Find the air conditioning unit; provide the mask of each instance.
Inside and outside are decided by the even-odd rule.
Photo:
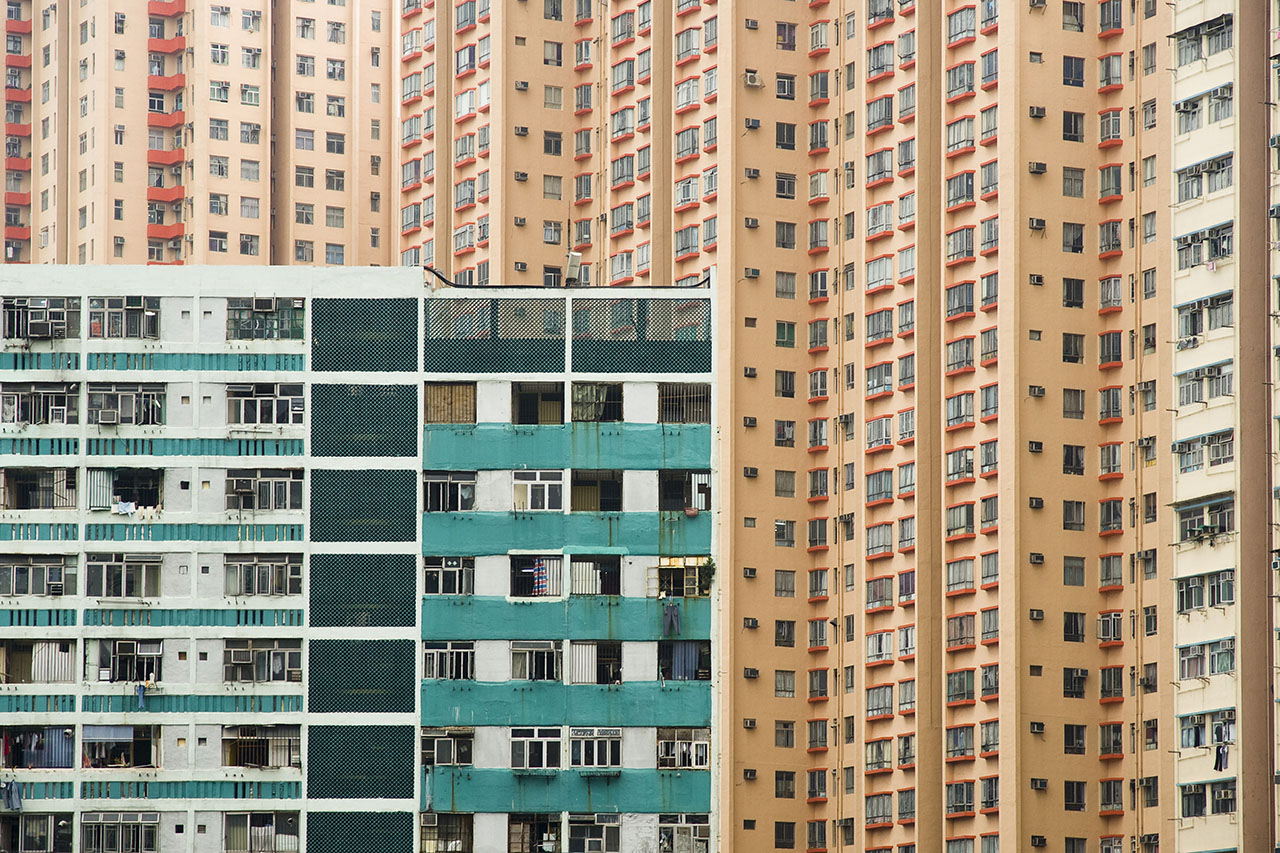
[[[431,812],[425,812],[420,815],[420,822],[422,826],[432,827],[437,826],[438,820],[438,814]]]
[[[1039,721],[1030,721],[1030,730],[1031,734],[1040,735],[1044,734],[1046,729],[1045,724]]]
[[[759,222],[758,218],[752,217],[746,217],[744,221],[745,228],[754,229],[759,227]]]
[[[1044,276],[1041,274],[1029,274],[1029,284],[1033,286],[1044,286]]]
[[[744,416],[743,421],[743,425],[748,428],[752,428],[756,427],[757,423],[757,418],[754,416]]]
[[[1045,396],[1045,390],[1044,386],[1032,385],[1028,389],[1029,396],[1041,398]]]
[[[755,378],[757,375],[757,369],[754,367],[744,367],[744,376],[748,378]]]
[[[757,569],[754,567],[743,567],[743,574],[744,578],[749,579],[753,579],[757,577]]]
[[[526,272],[528,268],[528,263],[521,261],[516,261],[514,264],[514,268],[516,272]]]
[[[751,118],[746,118],[745,123],[746,129],[751,130],[759,129],[761,127],[761,123],[759,119]]]
[[[760,88],[764,87],[765,83],[761,74],[753,70],[749,70],[744,73],[744,83],[747,87],[754,88]]]
[[[518,80],[514,83],[516,91],[528,91],[529,87],[528,81]]]
[[[1041,609],[1034,608],[1029,610],[1029,617],[1031,621],[1043,621],[1044,617],[1044,611]]]
[[[755,780],[757,777],[757,773],[756,769],[752,768],[744,768],[743,773],[744,780],[751,781]]]
[[[1231,99],[1233,90],[1232,86],[1215,87],[1210,93],[1210,97],[1214,99],[1223,100],[1227,100]]]
[[[32,321],[28,323],[28,330],[27,337],[32,339],[43,338],[52,338],[52,324],[47,321]]]
[[[1044,505],[1044,499],[1041,497],[1029,497],[1029,507],[1032,509],[1043,509]]]
[[[1193,784],[1191,785],[1184,786],[1184,793],[1191,794],[1200,794],[1204,792],[1204,784]]]
[[[1031,847],[1036,848],[1043,848],[1047,847],[1047,841],[1045,836],[1039,835],[1031,835]],[[1033,5],[1038,2],[1043,4],[1044,0],[1030,0]]]
[[[1031,779],[1031,788],[1034,790],[1047,790],[1048,786],[1048,782],[1047,778],[1035,777]]]
[[[168,240],[168,247],[173,250],[177,250],[181,248],[181,240],[176,238]]]
[[[1037,161],[1033,161],[1028,164],[1029,173],[1034,174],[1045,174],[1047,171],[1047,163]]]
[[[1159,841],[1159,833],[1148,833],[1140,836],[1140,843],[1144,845],[1158,845]]]
[[[98,421],[99,425],[115,425],[119,423],[119,414],[118,410],[112,409],[99,410],[98,417]]]
[[[1043,441],[1032,440],[1028,442],[1028,451],[1032,453],[1039,453],[1043,452]]]
[[[1042,106],[1029,106],[1029,114],[1032,119],[1040,119],[1046,117],[1046,108]]]
[[[1043,565],[1045,562],[1044,554],[1039,552],[1031,552],[1029,555],[1029,563],[1033,565]]]
[[[64,593],[64,584],[61,582],[49,582],[46,587],[48,595],[53,596],[62,596]]]
[[[565,282],[577,282],[580,278],[582,263],[582,253],[571,251],[567,253],[565,276]]]
[[[745,168],[745,177],[749,179],[758,179],[760,176],[760,170],[757,168]]]
[[[273,298],[260,298],[254,297],[252,305],[252,310],[256,312],[274,312],[276,309],[276,300]]]
[[[749,467],[744,467],[743,471],[744,477],[750,478],[754,478],[758,477],[758,467],[751,467],[747,466]]]
[[[253,650],[245,649],[230,650],[230,662],[233,664],[253,664]]]
[[[518,216],[514,218],[514,225],[517,227],[521,227],[525,226],[526,222],[526,217]]]
[[[749,629],[755,629],[759,627],[758,619],[753,617],[744,617],[744,628]]]
[[[1045,8],[1047,0],[1029,0],[1029,8]]]
[[[744,677],[750,679],[754,679],[759,677],[759,669],[751,667],[746,667],[748,668],[744,668]]]
[[[252,494],[255,492],[252,479],[233,479],[233,492],[236,494]]]
[[[523,137],[528,135],[529,131],[528,126],[515,126],[514,131],[515,135]]]
[[[528,179],[528,173],[521,171],[516,171],[514,177],[516,181],[521,182],[526,182]]]
[[[758,279],[760,275],[760,270],[757,268],[746,268],[744,272],[744,277],[748,279]]]
[[[1028,222],[1028,227],[1032,230],[1037,231],[1041,231],[1045,229],[1046,223],[1043,218],[1031,217]]]
[[[1234,721],[1236,718],[1236,711],[1233,707],[1232,709],[1227,709],[1221,712],[1221,719],[1225,721]]]
[[[745,20],[745,28],[749,30],[757,30],[759,26],[758,20],[749,18]]]
[[[752,729],[756,728],[756,718],[743,718],[743,725],[744,729]]]

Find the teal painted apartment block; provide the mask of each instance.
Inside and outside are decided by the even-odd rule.
[[[505,624],[504,637],[515,640],[570,639],[577,640],[657,641],[665,639],[708,639],[711,631],[711,605],[707,598],[676,598],[665,600],[627,596],[583,595],[548,601],[531,598],[514,599],[482,596],[425,596],[422,607],[423,639],[477,640],[490,638],[494,624]],[[664,626],[664,611],[667,605],[675,605],[680,616],[680,633],[668,632]]]
[[[709,681],[642,681],[608,685],[515,681],[494,682],[427,680],[422,683],[422,724],[428,726],[542,726],[559,725],[582,726],[709,726],[711,721],[711,690]]]
[[[710,552],[712,523],[709,512],[690,518],[683,512],[630,512],[608,513],[582,512],[476,512],[424,513],[422,521],[422,541],[426,553],[450,556],[506,553],[511,550],[589,553],[618,553],[668,555],[705,555]]]
[[[709,424],[578,423],[535,425],[493,423],[465,424],[427,424],[423,431],[423,462],[430,468],[514,469],[523,466],[531,468],[571,468],[592,469],[617,468],[641,470],[707,467],[710,458],[711,432]]]
[[[641,770],[637,769],[601,770],[550,770],[513,772],[508,770],[437,766],[424,771],[423,790],[423,807],[445,812],[550,812],[566,810],[581,813],[600,812],[604,804],[623,813],[707,812],[710,808],[710,773],[706,771]]]

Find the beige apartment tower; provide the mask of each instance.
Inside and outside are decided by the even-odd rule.
[[[352,0],[45,4],[8,0],[5,262],[426,265],[457,285],[717,287],[717,610],[712,838],[699,850],[906,853],[1253,851],[1275,846],[1273,383],[1278,197],[1272,58],[1280,49],[1275,0]]]

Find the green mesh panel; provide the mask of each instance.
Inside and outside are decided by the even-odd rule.
[[[370,627],[377,626],[410,627],[415,625],[416,559],[413,555],[357,554],[312,554],[308,573],[310,625],[320,627]]]
[[[307,853],[414,853],[416,847],[415,814],[407,812],[310,812],[307,816]]]
[[[710,372],[712,364],[711,312],[709,299],[670,300],[622,299],[574,299],[572,369],[576,371],[607,372],[701,373]]]
[[[316,371],[417,371],[417,299],[313,299],[312,330],[312,369]]]
[[[438,298],[426,300],[425,309],[425,370],[431,372],[515,373],[564,371],[564,301],[556,299],[500,299]]]
[[[417,452],[418,420],[417,389],[410,385],[311,385],[311,451],[314,456],[338,456],[361,457],[415,456]]]
[[[412,713],[415,709],[415,684],[416,644],[413,640],[316,640],[309,642],[310,661],[308,675],[308,710],[314,713],[333,712]]]
[[[377,470],[312,470],[310,522],[312,542],[398,542],[415,541],[417,475],[411,471]]]
[[[311,799],[324,798],[348,799],[365,798],[413,798],[417,758],[417,747],[414,727],[408,726],[320,726],[308,726],[307,797]]]

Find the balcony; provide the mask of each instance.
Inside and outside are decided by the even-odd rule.
[[[9,156],[5,158],[5,168],[10,171],[20,171],[31,172],[31,161],[30,157],[15,157]]]
[[[32,31],[32,22],[30,19],[26,20],[20,20],[6,19],[5,26],[5,32],[8,34],[30,34]]]
[[[170,202],[181,201],[185,196],[185,188],[181,185],[169,187],[147,187],[147,200],[153,202]]]
[[[6,54],[5,63],[6,67],[30,68],[32,64],[32,58],[30,55]]]
[[[447,556],[471,556],[487,553],[507,553],[507,543],[516,542],[525,550],[559,550],[567,543],[606,543],[612,549],[624,549],[628,553],[673,556],[709,553],[711,540],[711,512],[689,517],[683,512],[630,512],[608,513],[586,512],[502,512],[462,511],[425,513],[422,517],[422,534],[432,553]],[[600,548],[586,549],[598,553]]]
[[[469,766],[435,766],[423,769],[423,806],[446,812],[557,812],[566,809],[577,812],[592,812],[600,803],[609,802],[609,808],[627,812],[650,813],[704,812],[710,810],[710,776],[708,772],[646,769],[618,769],[605,776],[593,768],[565,768],[526,776],[501,768],[477,768]]]
[[[31,123],[6,123],[5,130],[7,136],[31,137]]]
[[[29,206],[31,202],[31,194],[28,192],[5,192],[4,197],[4,202],[6,205]]]
[[[170,113],[166,113],[154,112],[148,113],[148,127],[172,128],[177,127],[185,122],[185,111],[175,111]]]
[[[148,88],[169,92],[181,89],[185,86],[186,79],[185,74],[179,73],[180,74],[166,75],[162,76],[156,75],[148,75]]]
[[[184,149],[176,148],[178,149],[149,149],[147,153],[147,162],[151,165],[173,165],[183,162],[184,158]]]
[[[170,239],[181,237],[184,232],[184,223],[180,222],[176,222],[168,225],[148,223],[147,228],[147,238]]]
[[[706,467],[711,455],[710,426],[705,424],[674,424],[607,422],[577,422],[566,424],[534,425],[495,423],[469,424],[429,424],[424,427],[424,458],[432,459],[432,467],[491,469],[545,468],[594,469],[616,467],[635,470]]]
[[[152,53],[167,54],[177,53],[185,49],[186,45],[186,41],[185,36],[178,36],[171,38],[148,38],[148,51]]]
[[[30,86],[22,87],[6,86],[5,91],[5,100],[9,102],[31,103],[31,90]]]
[[[164,17],[171,17],[183,14],[186,10],[186,4],[185,0],[170,0],[170,2],[161,2],[161,0],[149,0],[147,5],[148,15]]]
[[[4,229],[4,238],[7,240],[30,240],[30,227],[19,225],[6,225]]]

